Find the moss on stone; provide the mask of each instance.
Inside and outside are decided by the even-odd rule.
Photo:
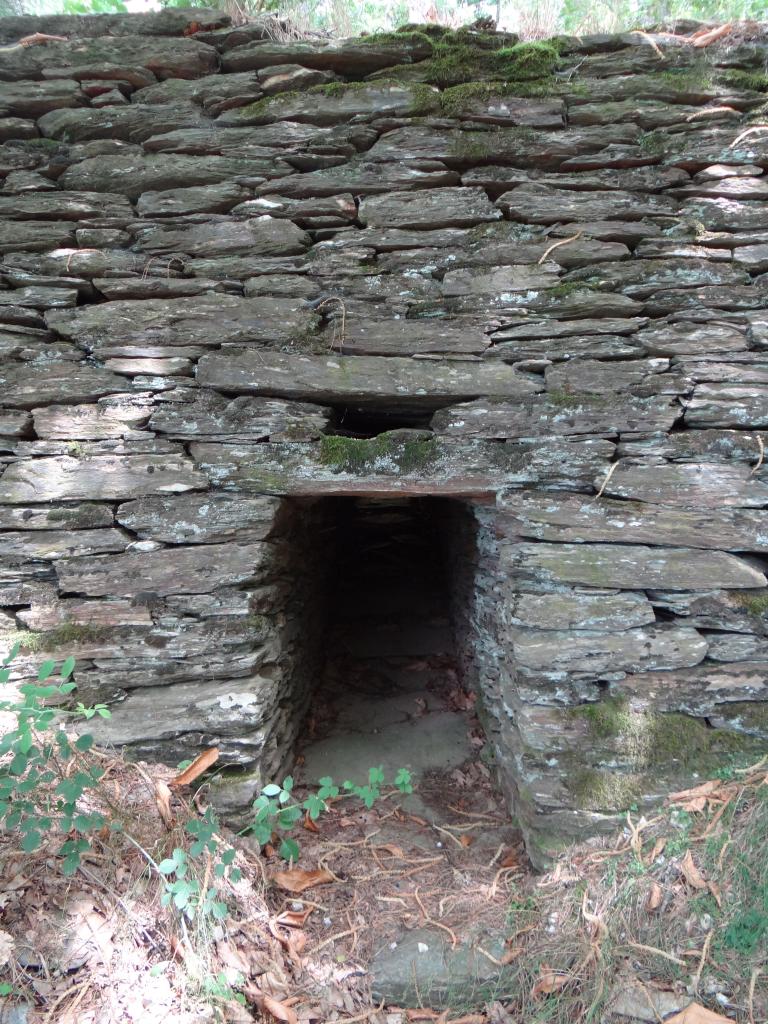
[[[475,132],[458,132],[451,145],[451,156],[458,160],[465,160],[478,161],[488,157],[493,153],[493,148],[489,140],[491,133]]]
[[[683,92],[699,92],[713,89],[713,82],[712,67],[704,61],[686,67],[676,68],[658,72],[659,78],[667,85],[676,91]]]
[[[5,635],[4,639],[10,648],[18,643],[21,651],[27,653],[50,652],[61,650],[66,653],[68,647],[79,643],[94,642],[102,640],[109,634],[105,627],[69,622],[65,622],[51,630],[45,631],[19,630]]]
[[[640,800],[646,787],[644,776],[636,774],[622,774],[615,771],[593,768],[582,768],[569,775],[565,784],[577,807],[584,810],[599,811],[624,811]]]
[[[715,769],[725,758],[755,750],[755,737],[727,729],[710,727],[705,720],[677,712],[662,712],[635,710],[626,698],[616,697],[572,709],[571,714],[587,722],[593,740],[611,740],[622,758],[627,760],[633,772],[651,771],[655,768],[670,765],[678,768],[701,771]]]
[[[376,33],[358,38],[354,42],[364,45],[379,46],[426,45],[432,48],[434,39],[424,30],[432,26],[416,26],[412,27],[405,26],[400,30]],[[443,34],[449,30],[444,30]]]
[[[761,616],[768,613],[768,590],[762,592],[738,593],[733,594],[734,599],[746,609],[751,614],[757,616]]]
[[[436,444],[433,438],[404,438],[397,432],[386,432],[371,438],[354,438],[338,435],[324,435],[320,442],[320,462],[339,473],[362,474],[374,472],[382,462],[394,464],[398,472],[409,473],[423,470],[433,462],[436,455]]]
[[[724,77],[724,84],[731,88],[741,91],[745,91],[768,92],[768,74],[756,71],[732,70],[727,73]]]
[[[421,83],[416,83],[411,88],[412,99],[410,108],[410,112],[413,116],[418,117],[431,113],[439,112],[440,97],[433,87],[427,84]]]
[[[425,81],[444,88],[486,80],[505,81],[509,92],[513,91],[511,84],[537,80],[543,81],[550,78],[559,61],[559,49],[557,41],[521,43],[505,47],[505,37],[492,33],[480,33],[460,30],[446,33],[433,41],[432,57],[424,63]]]
[[[669,136],[660,131],[642,133],[639,137],[637,143],[642,153],[649,156],[661,156],[665,154],[669,140]]]

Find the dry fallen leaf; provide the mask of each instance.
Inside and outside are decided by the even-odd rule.
[[[709,1010],[697,1003],[691,1003],[688,1007],[671,1017],[666,1018],[665,1024],[726,1024],[726,1022],[732,1022],[734,1018],[727,1017]]]
[[[287,1024],[298,1024],[298,1019],[295,1012],[292,1009],[273,997],[263,994],[257,1003],[262,1011],[266,1011],[278,1020]]]
[[[383,851],[390,854],[394,858],[405,860],[406,859],[404,851],[400,846],[393,844],[382,844],[373,848],[376,852]]]
[[[303,822],[303,827],[304,829],[313,833],[319,833],[320,829],[314,820],[310,817],[309,812],[306,812]]]
[[[464,834],[459,837],[459,842],[462,846],[466,848],[470,846],[474,841],[474,837]]]
[[[657,910],[661,904],[662,900],[662,888],[653,880],[645,903],[645,909],[650,912]]]
[[[687,883],[692,887],[696,889],[707,889],[707,883],[694,862],[691,851],[688,850],[681,864],[681,871]]]
[[[14,946],[14,939],[10,934],[4,931],[0,931],[0,967],[4,966],[10,961]]]
[[[309,871],[296,868],[286,871],[276,873],[271,880],[279,887],[289,892],[298,894],[313,886],[331,883],[335,880],[333,874],[326,869],[321,869]]]
[[[512,962],[516,959],[523,953],[524,947],[522,946],[515,946],[504,952],[499,959],[500,964],[506,965]]]
[[[653,864],[663,851],[665,849],[667,841],[666,837],[662,837],[657,839],[649,856],[647,862],[649,864]]]
[[[531,991],[531,997],[537,999],[541,996],[556,992],[562,989],[571,979],[569,975],[551,968],[548,964],[542,963],[540,967],[540,971],[539,976]]]
[[[292,910],[283,911],[276,919],[276,924],[291,927],[299,928],[303,927],[314,908],[310,907],[300,911]]]
[[[250,965],[243,955],[232,943],[222,940],[216,943],[216,950],[224,966],[238,971],[247,977],[250,971]]]
[[[219,754],[219,750],[216,746],[208,749],[203,752],[183,771],[168,784],[172,787],[187,785],[193,781],[218,760]]]
[[[718,907],[722,907],[722,898],[720,886],[716,882],[709,880],[707,884],[709,891],[717,903]]]
[[[174,827],[174,820],[171,808],[171,803],[172,794],[167,784],[161,780],[155,780],[154,784],[154,795],[159,814],[166,828],[171,829]]]

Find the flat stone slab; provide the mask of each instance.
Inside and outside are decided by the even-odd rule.
[[[126,499],[152,494],[176,493],[205,488],[208,483],[207,477],[194,469],[192,461],[180,455],[142,455],[79,457],[66,455],[23,460],[9,465],[0,479],[0,504],[17,504],[63,500],[105,500]]]
[[[427,189],[412,193],[391,193],[387,195],[367,197],[360,205],[359,218],[363,226],[380,227],[394,227],[406,229],[433,228],[463,228],[500,219],[501,213],[493,207],[484,190],[477,188],[456,187],[448,189]]]
[[[223,112],[220,123],[231,126],[250,125],[265,125],[280,121],[287,121],[320,125],[333,125],[356,118],[363,120],[385,117],[406,117],[412,114],[417,105],[427,113],[438,109],[438,91],[433,91],[434,99],[430,101],[429,95],[399,83],[372,83],[366,86],[361,83],[360,87],[330,91],[314,91],[279,95],[265,98],[256,103]],[[246,70],[245,66],[235,70]]]
[[[432,419],[432,428],[439,434],[449,438],[483,437],[488,438],[516,438],[587,434],[613,434],[632,431],[667,431],[682,414],[682,410],[670,397],[660,396],[645,398],[613,394],[609,399],[598,393],[558,391],[547,394],[514,402],[483,399],[439,410]]]
[[[722,552],[634,545],[545,543],[516,545],[505,558],[509,570],[545,582],[579,584],[598,588],[688,590],[734,589],[766,586],[768,580],[764,574],[741,558]]]
[[[768,387],[752,386],[741,386],[724,383],[698,384],[691,398],[686,401],[685,419],[687,424],[694,428],[715,427],[735,427],[745,429],[768,426]]]
[[[134,201],[144,192],[216,184],[239,178],[252,178],[255,172],[253,161],[245,157],[205,156],[190,156],[179,154],[145,155],[139,152],[131,154],[89,157],[69,166],[58,181],[65,189],[100,192],[117,192]],[[272,167],[279,177],[279,167],[274,167],[274,161]],[[287,165],[283,173],[289,173]]]
[[[541,487],[591,492],[591,479],[596,473],[605,472],[615,447],[610,442],[599,440],[576,442],[552,438],[543,442],[499,445],[474,441],[459,443],[408,437],[409,431],[386,434],[369,441],[353,441],[340,449],[332,443],[340,439],[328,438],[325,445],[289,444],[230,445],[202,443],[190,445],[192,457],[215,487],[248,494],[309,495],[399,494],[412,495],[490,495],[505,487]]]
[[[536,182],[529,185],[521,185],[510,192],[504,193],[497,201],[498,207],[511,219],[532,223],[551,224],[561,221],[600,220],[640,220],[647,216],[661,216],[674,214],[676,207],[675,202],[665,196],[649,195],[641,197],[636,194],[616,190],[603,192],[598,191],[580,192],[553,188]]]
[[[338,402],[367,403],[387,399],[395,405],[417,405],[428,408],[438,406],[457,397],[471,397],[482,394],[523,397],[541,390],[543,386],[503,364],[434,360],[419,361],[395,357],[391,358],[335,356],[296,356],[234,348],[207,354],[198,363],[198,380],[201,385],[230,393],[262,395],[317,402]]]
[[[755,474],[745,465],[731,465],[720,463],[695,462],[690,464],[658,465],[621,460],[606,484],[604,493],[609,496],[632,499],[655,504],[704,509],[719,509],[723,507],[760,508],[768,507],[768,483],[762,472]]]
[[[632,593],[602,594],[592,594],[581,592],[563,592],[559,593],[518,593],[507,602],[506,616],[511,624],[544,630],[570,630],[577,629],[603,632],[616,630],[623,631],[651,624],[656,622],[653,606],[645,595]]]
[[[230,399],[206,389],[189,392],[181,401],[164,403],[153,411],[149,426],[158,434],[179,440],[199,440],[204,439],[228,442],[251,441],[309,441],[318,439],[329,423],[331,411],[320,406],[300,402],[269,398],[255,398],[244,396]]]
[[[121,504],[116,512],[116,521],[142,538],[172,544],[187,544],[247,540],[263,540],[272,531],[279,501],[272,496],[244,497],[236,495],[189,493],[175,496],[154,495]]]
[[[708,642],[697,630],[687,627],[662,626],[655,627],[631,628],[621,632],[602,633],[588,630],[540,631],[525,629],[511,630],[511,641],[516,663],[527,669],[551,672],[585,672],[590,673],[651,671],[695,666],[703,660],[708,650]]]
[[[219,587],[242,584],[258,576],[266,561],[269,546],[259,543],[238,545],[229,543],[167,548],[153,551],[129,552],[112,556],[98,556],[90,558],[64,559],[57,563],[57,574],[61,592],[97,596],[134,596],[141,592],[159,595],[208,593]]]
[[[0,386],[3,404],[10,407],[31,409],[45,402],[77,402],[97,399],[102,396],[123,391],[126,387],[124,378],[98,367],[65,361],[47,363],[17,364],[8,363],[0,373]]]
[[[171,78],[197,78],[215,72],[217,64],[217,54],[215,49],[192,38],[161,38],[137,36],[107,37],[86,40],[75,38],[65,41],[50,41],[43,47],[37,46],[14,48],[0,54],[0,76],[4,79],[38,80],[53,68],[62,69],[62,77],[77,77],[77,73],[89,69],[100,69],[93,77],[109,77],[103,73],[106,67],[139,67],[160,79]]]
[[[768,552],[768,510],[721,507],[723,502],[701,510],[650,504],[643,501],[600,499],[537,493],[508,492],[500,497],[500,506],[513,515],[521,535],[545,541],[630,543],[739,551]],[[682,488],[679,492],[684,502],[686,493]]]
[[[52,312],[47,315],[48,324],[61,335],[95,351],[110,345],[217,346],[221,344],[260,342],[286,342],[296,337],[305,337],[317,324],[320,318],[299,299],[246,298],[217,294],[184,298],[124,300],[78,307],[70,312]]]

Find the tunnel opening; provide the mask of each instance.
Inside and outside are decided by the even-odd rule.
[[[404,803],[419,819],[438,826],[456,818],[450,807],[494,814],[509,825],[505,800],[497,788],[495,738],[485,733],[494,720],[485,686],[476,602],[480,521],[471,503],[446,498],[391,495],[323,498],[311,504],[311,513],[323,551],[323,579],[315,615],[323,626],[307,633],[321,637],[307,694],[305,723],[299,730],[294,775],[307,786],[328,775],[338,782],[366,783],[370,768],[381,768],[389,785],[403,768],[411,774],[415,791]]]

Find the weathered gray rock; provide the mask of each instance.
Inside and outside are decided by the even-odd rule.
[[[296,337],[304,337],[317,323],[319,317],[300,300],[274,299],[246,299],[234,296],[204,295],[196,297],[163,300],[125,301],[79,307],[75,310],[49,313],[47,318],[50,326],[63,336],[98,351],[100,347],[114,344],[181,346],[197,345],[208,347],[231,343],[284,342]]]
[[[201,111],[189,102],[163,105],[116,107],[54,110],[39,118],[38,125],[42,136],[72,143],[105,138],[140,143],[154,135],[179,129],[201,126],[205,123]]]
[[[768,426],[768,388],[756,386],[733,386],[726,384],[698,384],[695,389],[691,398],[686,401],[686,423],[696,427],[726,427],[751,428]]]
[[[587,630],[571,630],[567,631],[518,629],[512,631],[511,642],[515,657],[520,666],[528,669],[558,672],[586,672],[590,673],[651,671],[695,666],[703,660],[708,650],[708,642],[700,633],[689,627],[661,627],[632,628],[622,632],[601,633]]]
[[[93,400],[108,394],[122,391],[125,387],[125,381],[109,371],[86,364],[77,364],[62,362],[27,364],[8,364],[0,373],[0,386],[3,402],[6,406],[31,409],[41,403],[74,402]]]
[[[587,434],[613,434],[630,431],[668,430],[681,415],[682,409],[670,398],[661,396],[646,398],[571,392],[563,391],[532,399],[523,399],[514,403],[484,399],[439,410],[432,419],[432,427],[436,432],[447,437],[519,438]]]
[[[53,405],[33,409],[35,433],[40,438],[71,440],[96,440],[121,437],[126,438],[141,436],[140,431],[148,422],[152,409],[152,400],[145,395],[114,395],[89,404]]]
[[[364,226],[382,227],[386,226],[410,229],[442,227],[467,227],[499,219],[501,215],[492,205],[484,191],[478,188],[425,189],[416,193],[397,193],[367,198],[360,204],[359,217]]]
[[[118,555],[60,560],[56,567],[61,592],[97,596],[105,595],[130,596],[143,592],[160,595],[207,593],[221,586],[242,584],[259,576],[267,562],[268,546],[260,543],[246,544],[228,543],[166,548],[154,551],[130,552]]]
[[[402,41],[392,41],[384,44],[371,39],[350,39],[334,41],[277,43],[271,40],[255,42],[228,50],[223,59],[223,71],[236,72],[265,68],[275,65],[294,63],[307,67],[360,76],[388,67],[423,60],[431,54],[432,47],[428,40],[404,34]]]
[[[330,411],[319,406],[295,401],[288,402],[272,398],[255,398],[243,396],[229,400],[213,391],[202,389],[191,393],[186,401],[165,403],[155,410],[150,421],[150,428],[159,434],[180,440],[199,440],[203,438],[225,442],[256,441],[309,441],[317,439],[327,426],[330,418]]]
[[[123,195],[111,191],[105,194],[82,192],[55,192],[36,192],[25,195],[11,197],[0,197],[0,215],[5,219],[27,221],[31,220],[78,221],[109,216],[131,218],[132,212],[130,204]],[[24,244],[19,241],[19,248]]]
[[[214,118],[229,108],[245,105],[259,99],[262,94],[262,87],[258,75],[251,72],[237,74],[233,73],[225,76],[215,76],[194,80],[187,80],[170,78],[159,84],[147,86],[135,92],[131,97],[131,102],[135,104],[164,104],[180,100],[184,100],[199,104],[206,113]]]
[[[483,323],[469,317],[422,320],[392,319],[382,321],[362,319],[347,324],[343,339],[334,345],[335,349],[346,354],[412,356],[423,354],[472,354],[481,355],[488,347],[490,340],[483,330]]]
[[[675,201],[662,196],[650,195],[641,197],[636,194],[617,191],[605,192],[594,191],[581,193],[563,189],[557,189],[538,183],[527,185],[521,185],[510,192],[504,193],[497,201],[498,206],[509,218],[530,223],[551,224],[559,221],[600,220],[640,220],[647,216],[669,215],[675,211]]]
[[[0,479],[0,503],[15,504],[61,500],[117,500],[155,494],[176,493],[207,488],[207,477],[195,470],[189,460],[180,455],[147,456],[143,455],[80,457],[68,455],[25,460],[11,464]]]
[[[153,496],[140,499],[120,505],[115,516],[119,523],[142,538],[174,544],[193,544],[263,540],[272,532],[278,508],[278,499],[266,496],[247,498],[235,495],[209,494],[187,494],[180,497]]]
[[[37,79],[50,75],[52,69],[60,70],[60,77],[76,77],[77,73],[93,69],[92,77],[109,77],[105,70],[118,69],[135,66],[145,69],[158,78],[197,78],[215,71],[217,56],[214,49],[191,38],[166,39],[147,37],[124,37],[116,40],[107,36],[86,41],[75,38],[65,42],[51,41],[44,47],[35,46],[10,49],[0,54],[0,80]]]
[[[138,248],[143,252],[155,254],[182,252],[189,256],[205,256],[209,258],[228,255],[277,256],[302,255],[309,246],[310,240],[306,233],[290,221],[264,216],[241,222],[220,221],[177,227],[153,227],[142,233],[138,242]]]
[[[61,288],[52,288],[31,286],[19,288],[5,292],[0,292],[0,308],[4,307],[11,310],[20,307],[40,310],[72,307],[76,305],[78,294],[77,289]]]
[[[70,107],[80,107],[87,104],[87,98],[75,81],[59,80],[40,83],[32,89],[28,84],[13,82],[1,82],[0,87],[0,108],[13,116],[21,118],[37,118],[52,110]],[[15,132],[8,138],[20,138],[24,136]]]
[[[523,265],[498,267],[493,270],[477,269],[466,269],[450,271],[444,275],[442,287],[443,293],[446,297],[481,295],[503,296],[510,292],[528,292],[557,285],[559,278],[559,267],[553,263],[546,263],[540,266]]]
[[[743,328],[721,322],[715,324],[679,322],[651,325],[637,334],[636,340],[648,354],[656,356],[695,355],[707,351],[720,352],[741,351],[747,348],[747,342]]]
[[[589,492],[594,474],[606,468],[615,446],[601,439],[574,443],[555,438],[544,442],[500,445],[475,441],[457,444],[430,440],[410,431],[393,431],[372,439],[343,439],[340,447],[334,437],[319,445],[269,443],[256,445],[191,444],[191,456],[217,487],[249,494],[308,495],[435,495],[490,495],[504,487],[544,487]]]
[[[604,289],[616,289],[633,298],[644,299],[665,288],[701,288],[709,286],[732,285],[737,286],[750,284],[749,275],[739,267],[726,262],[691,258],[692,259],[636,260],[613,264],[605,264],[573,271],[565,277],[566,282],[586,282],[589,286]]]
[[[660,673],[651,672],[629,675],[619,683],[612,685],[610,690],[617,696],[642,701],[652,694],[655,711],[681,712],[707,718],[716,712],[724,713],[731,702],[765,701],[768,694],[768,662],[744,662],[726,664],[706,663],[700,666]]]
[[[0,506],[0,529],[7,530],[44,531],[65,529],[69,530],[90,529],[112,526],[113,516],[111,508],[107,505],[100,505],[92,503],[85,503],[78,505],[22,506]]]
[[[581,592],[543,593],[518,593],[511,599],[509,610],[504,613],[510,624],[543,630],[570,630],[577,629],[603,632],[610,630],[624,631],[656,622],[652,605],[644,595],[629,593],[607,594],[593,594]],[[543,633],[543,637],[549,637],[551,633]],[[567,538],[546,538],[551,539],[571,539]]]
[[[326,356],[288,356],[276,353],[262,353],[246,349],[229,349],[205,355],[198,364],[198,380],[201,385],[218,389],[226,393],[261,395],[320,402],[345,401],[364,403],[385,399],[398,403],[434,407],[459,396],[469,398],[479,394],[489,394],[521,397],[540,391],[543,387],[503,364],[439,361],[419,362],[401,358]]]
[[[646,396],[657,394],[679,395],[690,391],[693,386],[692,380],[686,377],[684,371],[678,373],[670,372],[669,361],[661,358],[644,360],[612,361],[605,362],[585,358],[561,363],[546,368],[545,379],[549,390],[559,394],[561,390],[597,394],[626,391],[634,395]]]
[[[249,197],[249,191],[234,183],[228,182],[220,184],[155,192],[151,191],[143,193],[139,198],[137,204],[137,212],[143,216],[175,216],[196,213],[221,213],[226,212]]]
[[[710,508],[699,510],[650,504],[633,500],[612,500],[603,496],[598,500],[576,496],[508,492],[500,500],[501,507],[513,514],[517,528],[522,536],[544,541],[622,543],[677,546],[721,550],[764,552],[768,549],[768,511],[748,509]]]
[[[606,485],[604,494],[652,503],[704,509],[715,509],[725,507],[760,508],[768,505],[768,484],[762,474],[754,475],[747,466],[716,463],[704,463],[661,465],[645,462],[633,463],[633,460],[621,460]]]
[[[361,84],[344,89],[332,86],[327,90],[266,97],[256,103],[226,111],[220,117],[221,124],[230,126],[265,125],[280,121],[287,121],[327,126],[349,121],[354,118],[369,120],[381,117],[406,117],[418,110],[425,113],[437,112],[439,92],[434,89],[430,95],[396,83]]]
[[[344,226],[354,221],[357,216],[357,208],[352,193],[345,193],[328,198],[311,198],[303,200],[286,197],[281,194],[271,194],[249,200],[234,208],[232,212],[236,215],[253,216],[267,216],[290,219],[304,229]]]
[[[63,188],[101,192],[118,191],[131,200],[136,200],[144,192],[215,184],[234,179],[252,177],[254,164],[250,160],[217,156],[195,157],[180,155],[144,155],[132,154],[87,158],[68,166],[59,180]]]
[[[0,532],[0,558],[56,560],[64,558],[93,556],[108,552],[123,552],[132,538],[118,529],[82,529],[71,531],[67,525],[67,529],[29,531],[25,530],[7,531]]]
[[[368,152],[369,159],[385,161],[410,161],[438,160],[461,165],[487,163],[545,170],[557,170],[570,158],[600,151],[611,142],[631,143],[639,136],[639,130],[634,126],[589,127],[562,132],[534,132],[527,128],[500,128],[475,131],[452,128],[433,128],[420,126],[401,127],[385,134]],[[618,166],[626,166],[625,160]]]
[[[521,573],[522,577],[558,583],[580,584],[600,588],[637,589],[655,588],[673,590],[733,589],[765,586],[768,581],[763,573],[742,559],[730,554],[692,549],[602,544],[547,544],[519,544],[505,557],[509,570]]]
[[[433,189],[457,185],[460,179],[457,173],[436,163],[428,168],[413,168],[403,165],[384,165],[373,163],[363,158],[336,167],[283,177],[278,182],[270,181],[256,187],[256,195],[268,195],[277,190],[281,196],[299,199],[337,195],[344,192],[368,196],[397,191]]]

